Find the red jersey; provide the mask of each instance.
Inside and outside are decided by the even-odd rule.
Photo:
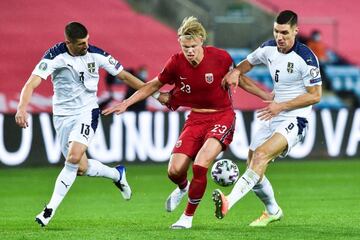
[[[200,63],[196,66],[191,65],[187,60],[182,52],[173,55],[167,62],[164,68],[158,76],[158,79],[164,84],[176,85],[171,91],[170,105],[172,109],[182,106],[193,108],[220,109],[227,109],[232,107],[230,91],[222,88],[221,83],[223,78],[233,65],[233,61],[229,54],[224,50],[209,46],[203,47],[204,53],[204,57]]]

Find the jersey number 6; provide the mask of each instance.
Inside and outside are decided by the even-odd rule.
[[[279,74],[280,70],[276,70],[275,73],[275,82],[278,82],[279,80]]]

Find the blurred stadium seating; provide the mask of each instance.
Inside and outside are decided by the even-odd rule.
[[[64,0],[59,4],[43,0],[35,0],[30,4],[24,0],[0,2],[0,17],[1,39],[0,50],[6,57],[1,58],[0,74],[2,78],[0,88],[0,112],[15,112],[21,88],[31,71],[46,49],[63,39],[63,26],[70,21],[81,21],[90,29],[90,42],[103,48],[119,59],[128,68],[136,68],[141,65],[146,65],[149,70],[149,78],[155,77],[171,54],[179,51],[175,28],[184,16],[198,13],[209,31],[209,44],[230,42],[231,38],[235,44],[230,47],[225,46],[237,64],[257,45],[259,40],[264,41],[272,37],[269,22],[277,10],[292,9],[299,13],[301,33],[306,35],[314,28],[320,29],[324,40],[331,49],[329,56],[332,64],[338,64],[342,58],[337,53],[359,66],[360,45],[354,43],[360,39],[360,31],[349,31],[349,27],[356,21],[357,13],[360,9],[360,2],[354,0],[344,1],[339,8],[334,1],[319,0],[315,1],[305,0],[299,5],[296,1],[274,0],[251,0],[237,1],[197,0],[177,1],[175,5],[164,0],[108,0],[99,5],[95,2],[82,0],[76,1]],[[324,94],[323,100],[317,107],[340,108],[350,106],[359,106],[360,86],[359,68],[355,66],[326,65],[323,70],[329,89],[337,94]],[[49,80],[38,88],[33,98],[30,110],[37,112],[51,110],[52,87]],[[253,110],[263,105],[259,99],[240,90],[234,96],[234,107],[245,110]],[[273,87],[271,77],[265,67],[257,67],[248,74],[263,87],[269,89]],[[136,12],[133,8],[142,2],[146,5],[146,15]],[[106,86],[102,80],[99,87],[99,98],[106,97]],[[156,101],[149,99],[150,110],[162,109]],[[117,101],[123,97],[124,88],[119,86],[115,94]],[[162,17],[154,14],[165,8],[158,5],[166,1],[166,13]],[[233,25],[227,29],[221,28],[234,19]],[[249,31],[245,31],[241,21],[247,22]],[[257,29],[254,31],[252,20],[256,22]],[[220,27],[226,34],[217,34]],[[353,99],[351,101],[343,101],[345,97]],[[220,18],[222,25],[215,25]],[[172,18],[172,21],[166,19],[166,15]],[[221,37],[228,40],[221,41]],[[241,46],[245,42],[248,46]],[[183,5],[184,9],[179,10]]]

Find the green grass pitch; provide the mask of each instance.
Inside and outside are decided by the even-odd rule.
[[[124,201],[114,185],[107,179],[83,177],[78,178],[47,228],[42,228],[34,222],[34,216],[40,212],[52,193],[54,182],[61,168],[0,169],[0,239],[128,239],[145,240],[158,239],[269,239],[360,239],[360,161],[350,160],[326,161],[279,161],[269,166],[267,175],[273,184],[278,202],[283,209],[285,216],[280,222],[274,223],[265,228],[255,229],[247,225],[260,215],[263,209],[262,205],[251,192],[243,199],[239,201],[223,220],[219,220],[214,217],[211,191],[217,187],[209,178],[207,190],[194,218],[192,230],[172,230],[168,227],[176,221],[184,209],[186,200],[172,214],[165,211],[163,203],[174,187],[167,178],[165,165],[128,165],[128,178],[133,190],[133,198],[129,201]],[[244,171],[245,163],[238,162],[241,171]],[[226,194],[232,188],[221,188]]]

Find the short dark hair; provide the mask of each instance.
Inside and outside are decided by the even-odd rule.
[[[65,35],[70,41],[74,41],[78,39],[82,39],[88,36],[88,32],[85,26],[78,22],[71,22],[67,24],[65,28]]]
[[[275,18],[276,23],[281,24],[289,24],[292,28],[292,26],[297,25],[297,14],[294,12],[290,10],[285,10],[281,12],[280,12],[276,18],[276,20]]]

